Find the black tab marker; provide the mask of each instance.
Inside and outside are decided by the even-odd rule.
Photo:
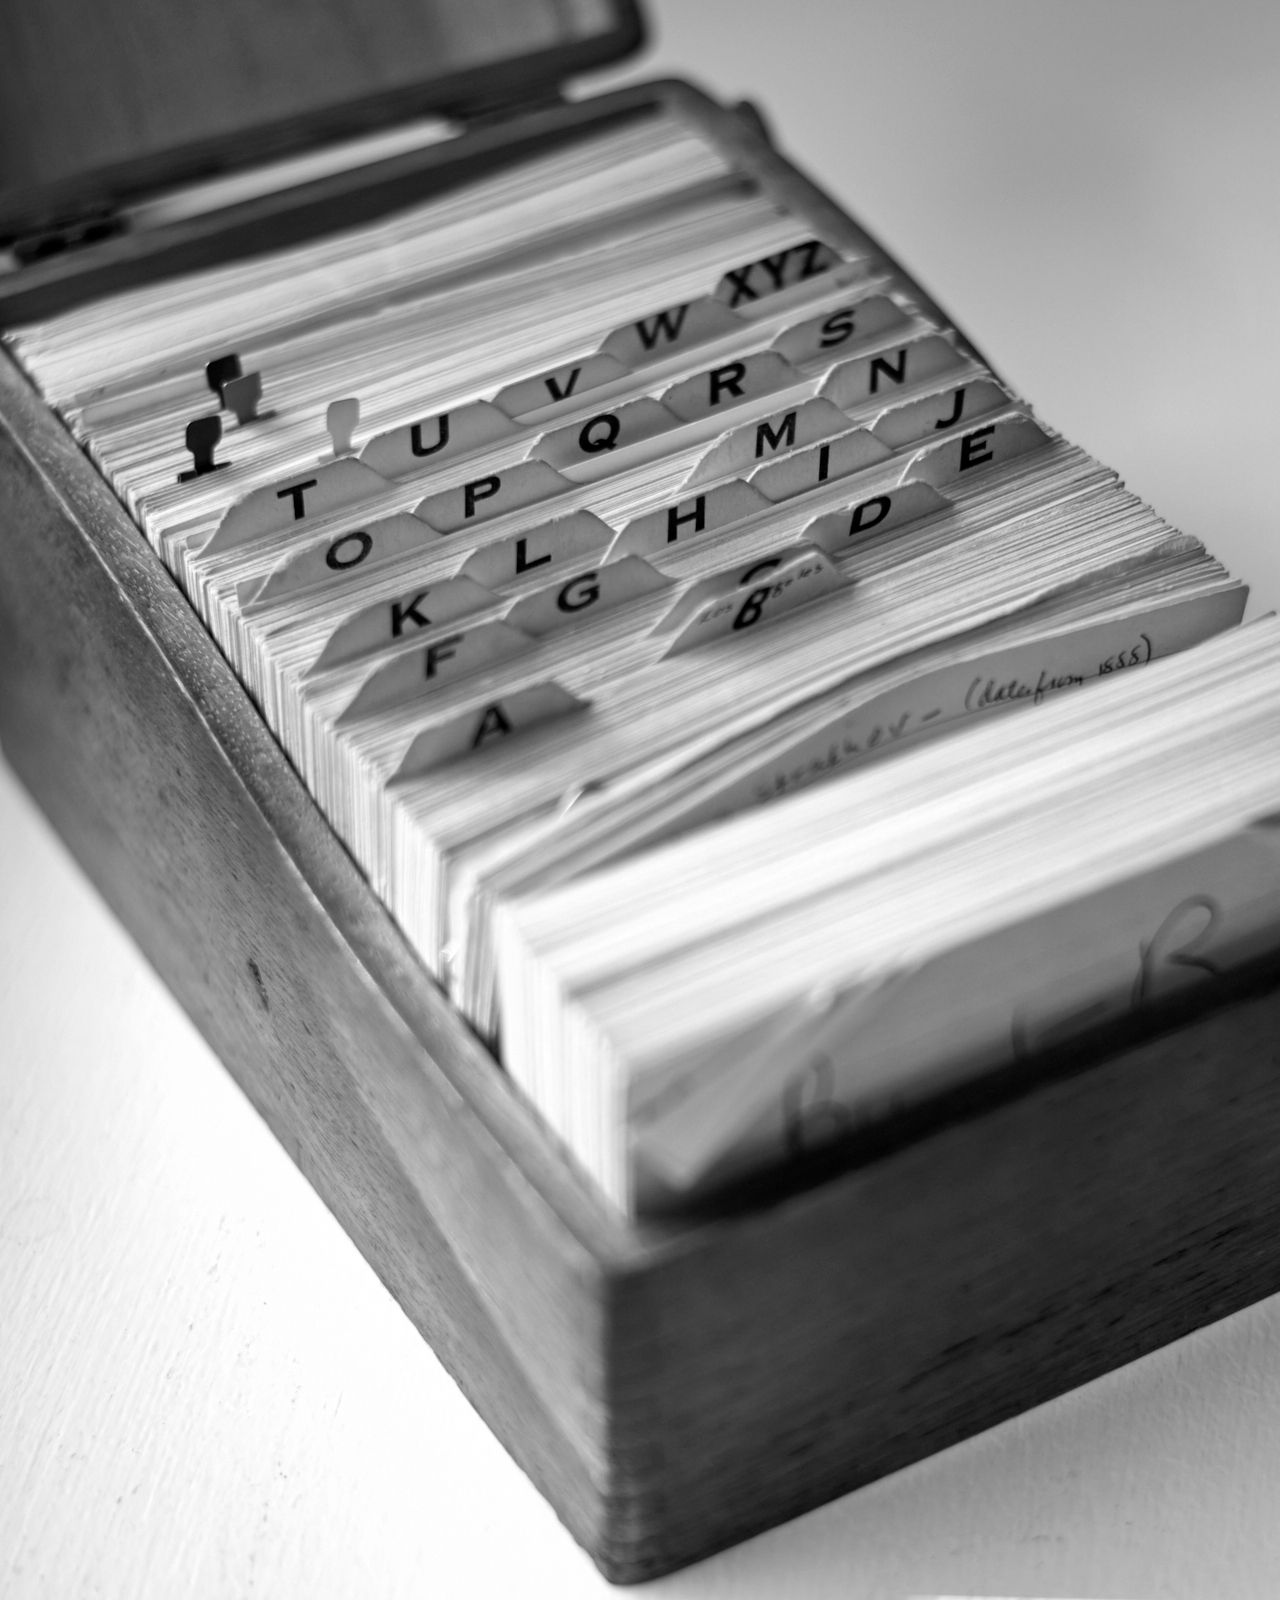
[[[185,482],[227,467],[230,463],[213,461],[214,451],[222,437],[222,421],[217,414],[195,419],[188,424],[185,435],[185,442],[194,459],[194,468],[179,474],[178,481]]]
[[[260,373],[254,372],[240,376],[236,376],[224,384],[222,396],[224,406],[234,412],[238,423],[242,426],[258,421],[263,421],[275,415],[274,411],[258,412],[257,407],[262,397],[262,381]]]
[[[210,388],[225,405],[224,388],[231,381],[240,377],[242,372],[240,357],[236,354],[232,353],[209,362],[205,367],[207,381]]]

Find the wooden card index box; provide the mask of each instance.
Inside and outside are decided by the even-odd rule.
[[[10,360],[0,358],[0,735],[9,761],[275,1133],[517,1460],[612,1580],[649,1579],[797,1514],[1280,1289],[1280,966],[1264,965],[1006,1071],[687,1218],[628,1226],[599,1203],[426,975],[340,845],[202,625],[100,475]],[[314,55],[272,79],[274,8],[243,2],[216,7],[217,29],[237,29],[238,51],[221,48],[208,7],[184,17],[152,0],[102,0],[84,37],[67,0],[11,0],[1,22],[0,225],[24,264],[0,278],[0,311],[9,323],[202,262],[245,255],[384,212],[537,148],[661,102],[701,128],[752,178],[834,242],[870,248],[864,233],[769,147],[756,117],[720,108],[686,85],[660,83],[568,105],[555,89],[565,74],[625,53],[640,36],[634,12],[616,1],[444,6],[316,0],[316,24],[289,41]],[[434,110],[463,120],[455,139],[149,231],[120,231],[120,207],[163,186]],[[338,47],[353,29],[378,43],[358,57]],[[426,30],[421,51],[404,53],[406,18]],[[187,103],[178,80],[195,72],[207,88]]]

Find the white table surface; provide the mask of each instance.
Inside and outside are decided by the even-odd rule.
[[[8,1597],[449,1597],[598,1597],[608,1589],[469,1407],[88,885],[7,770],[0,767],[0,1593]],[[660,43],[635,75],[682,74],[766,106],[783,146],[896,249],[1044,414],[1253,582],[1263,606],[1280,598],[1280,543],[1275,538],[1280,314],[1272,285],[1280,249],[1280,8],[1263,4],[878,0],[874,4],[665,2],[652,6]],[[1280,1302],[1269,1301],[1006,1425],[656,1586],[688,1600],[854,1600],[918,1593],[1247,1598],[1280,1592]]]

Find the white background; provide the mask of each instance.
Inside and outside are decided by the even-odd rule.
[[[0,1592],[8,1597],[179,1596],[588,1597],[608,1590],[476,1417],[106,911],[7,771],[0,766]],[[1247,576],[1266,607],[1280,599],[1280,543],[1275,539],[1280,223],[1280,9],[1263,4],[1027,3],[1016,0],[723,3],[667,0],[652,6],[660,44],[638,73],[695,76],[727,96],[752,95],[768,110],[781,144],[896,250],[1048,419],[1124,473],[1132,486]],[[1053,1404],[654,1587],[669,1596],[857,1600],[932,1591],[1012,1595],[1259,1597],[1280,1592],[1280,1302],[1261,1305]]]

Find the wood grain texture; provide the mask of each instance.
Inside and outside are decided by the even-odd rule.
[[[642,32],[633,0],[469,0],[465,6],[434,0],[269,0],[224,0],[216,6],[180,0],[8,0],[0,10],[0,230],[28,229],[65,211],[298,150],[432,112],[452,112],[550,92],[571,73],[617,60],[639,44]]]
[[[0,585],[1,733],[6,755],[223,1061],[480,1409],[585,1543],[596,1539],[607,1474],[599,1279],[626,1243],[574,1184],[545,1139],[410,957],[183,599],[96,473],[5,361],[0,369],[5,431],[0,437],[0,518],[5,576]]]
[[[8,756],[106,897],[299,1165],[498,1434],[610,1577],[628,1581],[659,1575],[891,1470],[1280,1288],[1279,974],[1266,967],[980,1086],[712,1215],[630,1228],[604,1212],[424,975],[326,825],[192,611],[95,471],[7,361],[0,373],[0,733]],[[837,240],[866,237],[760,143],[758,133],[679,87],[654,91],[707,125],[764,184]]]

